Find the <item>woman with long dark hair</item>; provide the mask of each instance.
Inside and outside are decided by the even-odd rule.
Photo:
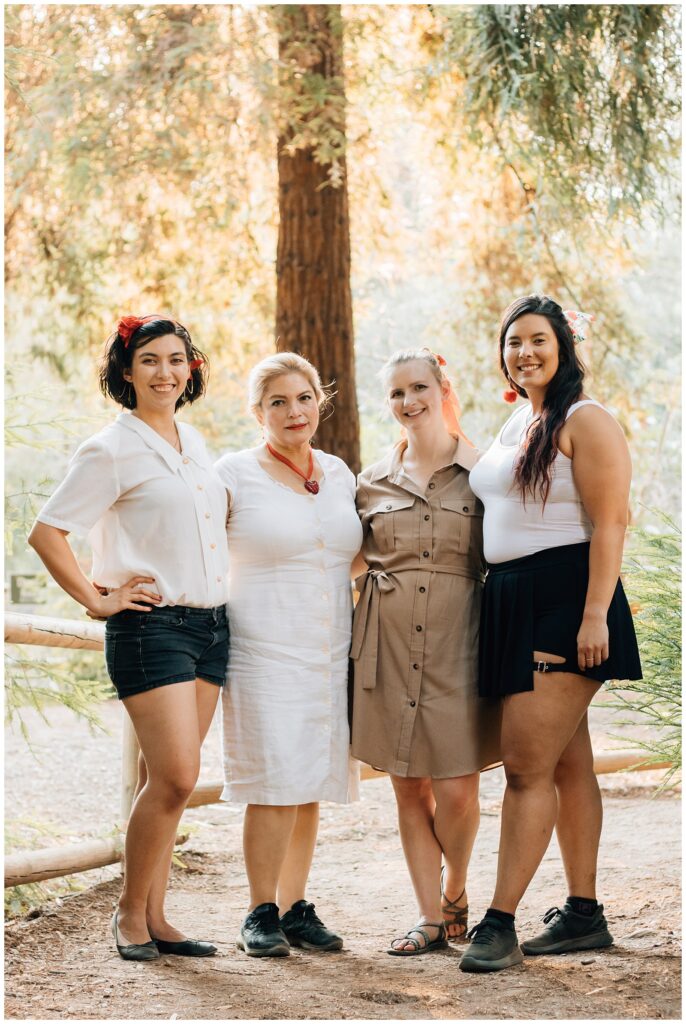
[[[496,889],[486,916],[470,933],[472,941],[459,966],[466,971],[496,971],[519,963],[526,956],[608,946],[613,942],[595,888],[602,808],[588,729],[587,708],[605,679],[640,679],[641,669],[631,615],[619,577],[627,522],[631,464],[626,440],[614,417],[583,391],[584,369],[575,351],[589,316],[563,309],[547,296],[530,295],[517,300],[505,311],[500,330],[500,363],[510,388],[509,401],[519,396],[529,400],[514,413],[470,475],[471,486],[484,504],[484,550],[489,567],[482,606],[479,665],[479,693],[503,702],[501,750],[506,775]],[[514,914],[548,846],[555,826],[570,892],[565,904],[546,913],[543,933],[518,947]]]
[[[123,317],[108,341],[100,370],[101,391],[125,409],[114,422],[84,442],[74,455],[65,478],[39,514],[28,540],[59,585],[95,618],[106,620],[105,654],[109,675],[130,717],[140,745],[139,782],[126,833],[124,887],[111,926],[120,957],[136,961],[158,959],[161,953],[209,957],[217,951],[212,943],[189,939],[166,920],[164,901],[178,822],[198,776],[201,746],[210,725],[229,659],[226,613],[228,554],[225,526],[228,499],[199,435],[191,426],[174,420],[177,409],[196,401],[206,391],[207,359],[194,345],[186,328],[168,316]],[[67,539],[69,533],[87,535],[93,550],[94,586],[83,573]]]

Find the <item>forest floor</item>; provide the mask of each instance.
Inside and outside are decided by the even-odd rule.
[[[457,970],[462,947],[404,960],[384,954],[390,939],[416,921],[416,911],[398,839],[392,790],[387,777],[362,783],[362,801],[348,806],[325,805],[309,893],[322,919],[346,938],[341,953],[315,954],[299,950],[281,960],[250,960],[233,944],[248,900],[241,854],[241,808],[215,805],[186,812],[192,835],[179,852],[185,866],[174,868],[168,904],[171,918],[192,936],[216,941],[218,956],[198,961],[168,956],[148,964],[131,964],[117,958],[107,926],[121,885],[117,866],[79,876],[88,888],[49,900],[5,925],[5,1018],[126,1020],[341,1019],[421,1020],[484,1019],[680,1019],[680,802],[674,791],[655,796],[659,772],[601,776],[605,808],[599,889],[616,943],[608,950],[526,960],[523,965],[492,976],[466,975]],[[32,756],[17,731],[7,731],[6,814],[44,822],[64,842],[111,831],[118,804],[121,709],[114,701],[102,708],[108,732],[93,736],[62,708],[49,712],[50,726],[32,714],[27,717],[33,748]],[[482,781],[482,822],[470,869],[469,892],[473,924],[487,906],[494,882],[503,778],[499,769],[485,774]],[[538,931],[544,910],[566,898],[559,852],[554,840],[517,916],[520,939]],[[591,717],[596,749],[622,745],[607,738],[609,713],[600,706]],[[213,729],[206,746],[203,779],[220,776],[217,734]],[[103,806],[113,810],[103,822]]]

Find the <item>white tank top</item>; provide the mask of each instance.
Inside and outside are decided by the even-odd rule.
[[[527,556],[544,549],[589,541],[592,533],[592,525],[581,502],[572,474],[572,461],[559,450],[551,466],[551,485],[545,509],[538,495],[535,499],[528,493],[524,503],[520,490],[514,488],[514,464],[532,415],[531,404],[527,403],[513,413],[489,448],[470,473],[470,485],[485,507],[483,535],[485,559],[492,564]],[[582,406],[591,404],[603,408],[598,402],[588,399],[571,404],[566,419]],[[506,436],[517,440],[508,445],[502,440]]]

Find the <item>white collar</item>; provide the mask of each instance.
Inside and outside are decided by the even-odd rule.
[[[173,471],[177,471],[183,463],[184,458],[189,458],[199,465],[204,465],[204,450],[201,440],[192,428],[186,424],[177,422],[176,425],[181,443],[182,453],[180,453],[156,431],[142,420],[127,410],[118,415],[116,423],[134,431],[144,442],[149,447],[159,454]]]

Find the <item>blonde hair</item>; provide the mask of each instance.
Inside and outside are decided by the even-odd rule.
[[[250,372],[248,380],[248,407],[253,416],[260,407],[266,391],[271,381],[279,376],[290,373],[299,373],[307,379],[314,393],[320,411],[331,401],[332,393],[329,388],[323,386],[317,369],[305,357],[293,352],[281,352],[267,357],[258,363]]]
[[[447,374],[443,370],[444,360],[428,348],[424,347],[420,349],[407,349],[397,351],[390,356],[379,372],[379,376],[387,389],[391,374],[396,367],[416,360],[425,362],[440,386],[446,381],[448,386],[447,393],[443,397],[442,409],[443,421],[449,433],[461,438],[473,448],[472,442],[465,436],[460,423],[461,409],[458,397]],[[401,433],[405,437],[405,428],[403,427]]]
[[[443,371],[437,357],[430,349],[424,347],[420,349],[405,349],[394,352],[387,360],[379,372],[379,377],[387,388],[392,371],[398,366],[416,360],[425,362],[431,370],[439,385],[448,378]]]

